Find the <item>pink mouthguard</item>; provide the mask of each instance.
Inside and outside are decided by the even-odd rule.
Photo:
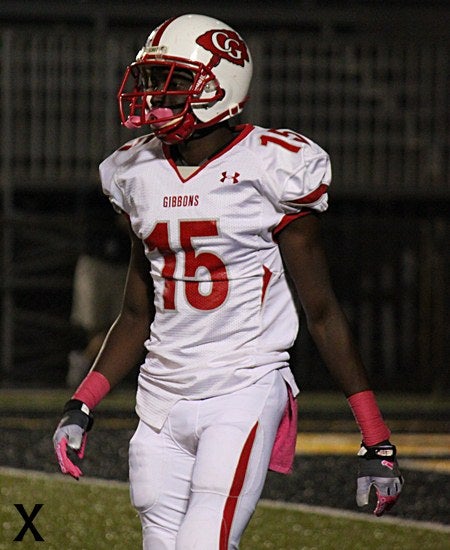
[[[156,108],[151,110],[148,115],[147,120],[150,124],[156,128],[160,128],[168,124],[169,121],[166,119],[174,116],[173,109],[160,107],[161,108]],[[162,119],[162,122],[158,122],[158,121]]]
[[[145,119],[144,123],[151,124],[154,128],[158,129],[167,125],[171,122],[166,119],[174,116],[172,109],[168,108],[155,108],[150,111],[145,113]],[[141,117],[142,116],[130,115],[124,124],[125,127],[131,129],[140,128],[143,123]],[[162,120],[161,123],[157,121]]]

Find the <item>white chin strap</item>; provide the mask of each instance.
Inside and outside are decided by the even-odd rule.
[[[154,108],[148,113],[147,120],[150,125],[155,129],[159,130],[165,128],[178,124],[184,118],[181,116],[174,118],[174,114],[171,108]],[[169,118],[171,120],[165,120]]]

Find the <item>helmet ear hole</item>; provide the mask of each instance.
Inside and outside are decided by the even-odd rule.
[[[201,94],[191,102],[191,107],[195,113],[198,109],[207,110],[212,108],[218,103],[216,102],[222,101],[225,95],[225,91],[219,85],[216,79],[214,79],[207,83],[203,89]]]

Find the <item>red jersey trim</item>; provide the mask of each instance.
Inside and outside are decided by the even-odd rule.
[[[272,233],[274,237],[277,236],[280,231],[293,221],[301,217],[311,214],[312,210],[306,209],[296,214],[286,214],[281,220],[277,226],[273,229]]]
[[[163,143],[162,147],[163,153],[169,163],[175,171],[179,178],[183,183],[188,181],[191,179],[202,170],[206,168],[209,164],[229,151],[249,135],[254,128],[254,126],[250,124],[244,124],[236,127],[236,130],[240,132],[226,147],[210,158],[196,169],[193,173],[186,178],[182,177],[174,160],[171,155],[170,148],[168,144]]]
[[[128,150],[133,147],[146,144],[154,138],[154,134],[149,134],[136,139],[131,143],[126,144],[122,146],[117,150],[121,151],[125,151]]]
[[[264,265],[263,266],[264,271],[263,278],[262,293],[261,300],[261,304],[265,303],[264,302],[266,292],[273,273],[270,271],[271,270]]]
[[[328,185],[322,183],[319,187],[312,192],[305,196],[301,198],[295,200],[291,200],[287,201],[290,203],[294,203],[299,205],[304,204],[309,204],[318,200],[322,195],[326,193],[328,189]]]

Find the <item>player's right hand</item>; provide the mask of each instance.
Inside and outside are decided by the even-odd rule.
[[[53,436],[53,442],[56,455],[62,474],[68,474],[77,479],[83,474],[80,468],[71,461],[68,455],[68,448],[72,449],[81,460],[84,456],[84,453],[88,431],[92,428],[93,422],[93,417],[88,407],[82,402],[78,400],[72,399],[65,404],[63,411],[63,416]]]

